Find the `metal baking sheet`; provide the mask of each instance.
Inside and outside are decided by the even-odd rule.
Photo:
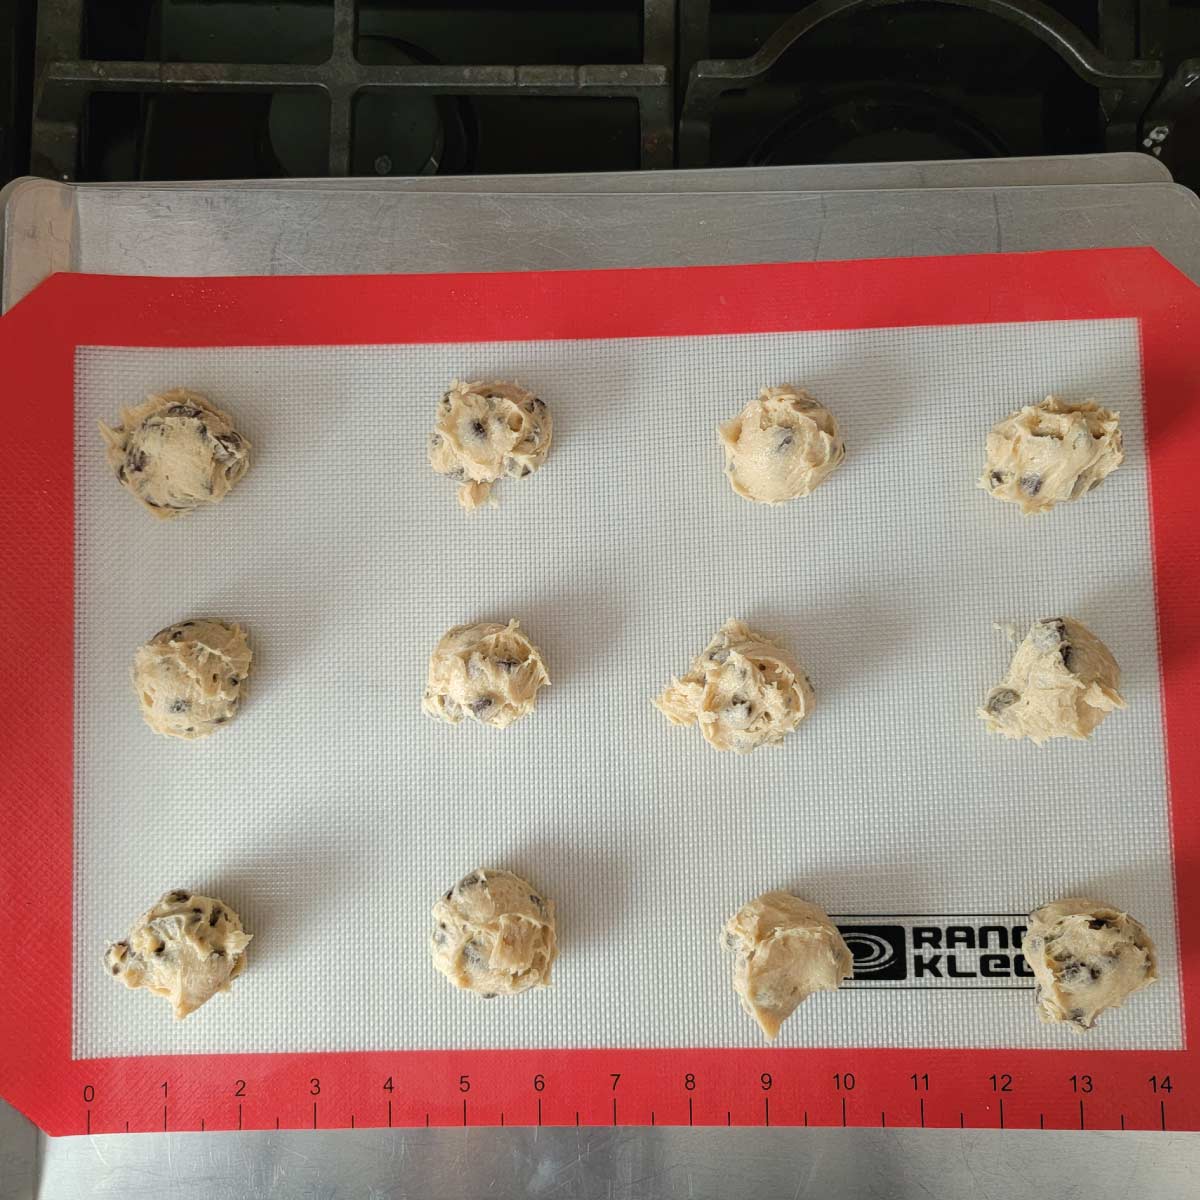
[[[1159,158],[1140,152],[872,163],[851,163],[542,174],[450,175],[378,177],[374,176],[297,179],[262,179],[206,182],[154,181],[147,185],[165,189],[195,188],[316,187],[334,190],[522,193],[527,192],[576,193],[596,192],[791,191],[882,190],[899,188],[1054,185],[1092,183],[1171,182],[1171,173]],[[91,187],[126,187],[126,183],[83,185]]]
[[[1159,160],[1138,153],[1004,160],[596,174],[579,176],[476,177],[382,180],[243,181],[184,184],[67,185],[39,179],[16,180],[0,192],[0,309],[5,310],[54,270],[89,270],[117,273],[208,273],[206,254],[187,259],[168,254],[163,265],[156,268],[153,241],[142,243],[148,229],[200,223],[226,224],[236,253],[245,256],[243,269],[252,273],[301,273],[320,270],[288,249],[282,258],[265,249],[277,241],[283,228],[261,220],[261,210],[238,199],[256,192],[280,195],[280,211],[309,228],[334,215],[312,210],[311,199],[330,192],[352,197],[349,207],[339,206],[338,227],[356,228],[363,214],[390,206],[398,196],[414,193],[516,195],[652,194],[683,197],[696,194],[780,194],[1018,186],[1109,185],[1170,180]],[[355,238],[334,238],[345,270],[459,270],[471,266],[406,266],[401,231],[389,231],[385,246],[372,245],[369,232],[359,228]],[[111,247],[93,256],[92,237],[110,229],[127,254]],[[529,215],[562,226],[551,206],[531,204]],[[674,245],[669,237],[661,245],[662,258],[645,258],[638,265],[673,262]],[[519,269],[552,264],[502,257],[502,265],[487,269]],[[572,215],[572,229],[585,234],[589,218]],[[455,244],[442,238],[426,245],[434,254]],[[420,216],[402,225],[420,240]],[[797,254],[781,249],[772,259],[793,260]],[[736,257],[689,258],[693,261],[739,261]],[[483,261],[495,261],[495,247]]]

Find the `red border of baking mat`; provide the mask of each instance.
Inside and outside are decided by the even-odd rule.
[[[0,698],[4,761],[0,779],[0,906],[5,916],[0,1014],[0,1091],[53,1134],[133,1130],[507,1124],[813,1124],[1197,1129],[1200,1125],[1200,1063],[1194,1019],[1200,1005],[1200,822],[1193,801],[1200,784],[1200,641],[1196,599],[1200,591],[1200,302],[1196,288],[1151,248],[830,263],[471,275],[182,279],[53,276],[0,322],[5,474],[0,479],[0,623],[10,646]],[[190,346],[360,344],[679,335],[1137,317],[1141,327],[1154,551],[1187,1049],[1176,1051],[1045,1050],[716,1049],[426,1052],[188,1056],[72,1061],[73,370],[78,345]]]

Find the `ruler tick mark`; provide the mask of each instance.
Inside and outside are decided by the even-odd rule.
[[[467,1100],[464,1098],[462,1103],[463,1107],[462,1123],[464,1128],[468,1125],[467,1117]]]
[[[165,1104],[163,1107],[163,1120],[162,1127],[164,1132],[168,1131],[167,1130],[167,1107]]]
[[[278,1131],[280,1127],[280,1119],[277,1115],[275,1121],[275,1127]]]
[[[614,1127],[617,1126],[617,1101],[614,1096],[612,1103],[612,1123]]]
[[[1005,1129],[1004,1106],[1003,1098],[999,1098],[999,1125],[1000,1129]]]
[[[806,1128],[809,1124],[808,1112],[806,1109],[804,1112],[804,1125]]]
[[[886,1113],[881,1110],[881,1128],[886,1128]]]
[[[542,1125],[542,1102],[540,1096],[537,1100],[537,1123],[539,1127]]]
[[[1084,1103],[1082,1099],[1079,1102],[1079,1126],[1080,1130],[1085,1130],[1085,1124]]]
[[[86,1112],[86,1131],[90,1136],[91,1128],[91,1111],[89,1107]]]
[[[203,1132],[205,1131],[205,1119],[201,1117],[200,1127],[200,1131]]]
[[[960,1128],[965,1128],[964,1114],[960,1110]]]
[[[430,1114],[427,1112],[425,1115],[425,1124],[427,1128],[430,1126]]]
[[[1160,1128],[1162,1131],[1166,1131],[1165,1115],[1165,1101],[1160,1100]]]
[[[350,1116],[350,1128],[353,1129],[355,1128],[355,1115],[352,1113]]]
[[[387,1103],[388,1111],[388,1127],[391,1128],[393,1120],[392,1107],[392,1101],[389,1099]]]
[[[577,1110],[574,1115],[575,1115],[575,1125],[578,1129],[580,1123],[579,1118],[579,1114]]]
[[[769,1113],[769,1097],[764,1096],[764,1125],[768,1128],[770,1124]]]
[[[239,1102],[238,1109],[238,1131],[242,1130],[243,1126],[243,1106]]]
[[[1120,1116],[1120,1127],[1123,1131],[1126,1126],[1126,1121],[1125,1114],[1121,1113]]]
[[[842,1116],[841,1123],[844,1128],[847,1124],[846,1099],[843,1095],[841,1102],[841,1108]]]
[[[919,1099],[920,1127],[925,1128],[925,1111],[924,1100],[923,1097]]]
[[[1039,1113],[1039,1128],[1043,1130],[1045,1129],[1044,1113]]]
[[[693,1126],[693,1098],[689,1096],[688,1099],[689,1126]]]
[[[129,1122],[127,1119],[125,1122],[125,1132],[128,1133],[129,1131]]]
[[[651,1126],[655,1126],[656,1122],[654,1110],[651,1110],[651,1115],[650,1113],[651,1119]]]
[[[317,1103],[315,1100],[313,1103],[313,1122],[312,1126],[314,1130],[318,1128],[317,1119]]]
[[[500,1115],[500,1126],[504,1128],[505,1122],[504,1114],[501,1110]]]

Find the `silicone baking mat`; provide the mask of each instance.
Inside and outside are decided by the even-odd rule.
[[[23,1019],[53,1027],[79,1086],[47,1079],[26,1106],[51,1129],[177,1127],[296,1123],[652,1121],[814,1120],[942,1124],[1009,1103],[1009,1123],[1043,1123],[1060,1091],[1092,1108],[1092,1123],[1164,1124],[1181,1099],[1187,931],[1174,877],[1189,845],[1170,713],[1195,664],[1169,657],[1171,595],[1195,567],[1171,456],[1189,437],[1195,379],[1173,348],[1192,288],[1149,251],[960,260],[366,281],[54,281],[0,325],[0,337],[39,303],[57,316],[35,438],[40,486],[11,497],[42,543],[14,560],[46,625],[70,589],[69,656],[47,647],[13,718],[26,724],[10,795],[19,831],[31,802],[20,767],[37,768],[38,856],[12,862],[4,896],[45,933],[58,919],[70,953],[43,981]],[[255,468],[221,509],[179,522],[153,523],[111,481],[94,427],[146,393],[185,384],[228,405],[255,446]],[[777,634],[809,667],[819,696],[815,716],[778,751],[721,757],[659,716],[648,701],[730,615]],[[1041,901],[1093,893],[1137,913],[1160,945],[1162,981],[1082,1041],[1034,1019],[1028,972],[1016,951],[1024,913]],[[1117,653],[1129,706],[1086,744],[1036,748],[987,737],[973,710],[1012,652],[993,625],[1063,612],[1084,619]],[[563,951],[553,988],[494,1005],[451,990],[428,964],[429,904],[458,876],[481,864],[519,870],[558,902]],[[1101,492],[1044,520],[1027,520],[974,489],[984,432],[999,415],[1051,392],[1119,409],[1128,460]],[[834,913],[856,953],[855,980],[801,1007],[770,1050],[738,1007],[716,934],[740,902],[774,885],[794,889]],[[183,1024],[160,1002],[112,985],[99,954],[158,893],[177,885],[222,896],[256,935],[244,979]],[[519,378],[553,406],[556,445],[543,472],[497,488],[499,509],[467,517],[423,461],[433,404],[453,377]],[[199,614],[247,624],[257,655],[251,695],[236,725],[200,745],[155,738],[143,726],[127,682],[131,649],[162,625]],[[844,468],[808,501],[772,510],[744,503],[725,484],[714,429],[768,382],[804,384],[836,412],[851,447]],[[553,681],[532,718],[505,732],[432,723],[418,709],[428,651],[451,623],[517,616],[546,655]],[[1022,1116],[1035,1074],[1058,1062],[1072,1068]],[[1142,1074],[1143,1111],[1113,1086],[1116,1063]],[[44,562],[65,530],[75,543],[69,579]],[[69,798],[61,796],[62,719],[74,734]],[[968,1084],[929,1067],[948,1059],[976,1063]],[[68,913],[37,891],[57,879],[71,899]],[[53,857],[63,815],[75,853]],[[124,308],[117,336],[100,314]]]

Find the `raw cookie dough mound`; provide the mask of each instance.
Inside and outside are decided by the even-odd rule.
[[[1132,994],[1150,985],[1158,978],[1154,944],[1142,925],[1129,915],[1099,901],[1083,898],[1069,898],[1044,906],[1031,914],[1021,949],[1036,978],[1035,999],[1042,1022],[1065,1023],[1077,1034],[1093,1028],[1101,1012],[1119,1006]]]
[[[1105,477],[1118,468],[1124,460],[1118,415],[1091,402],[1072,403],[1051,395],[1037,405],[1026,406],[997,423],[987,435],[987,460],[979,485],[998,499],[1018,504],[1026,515],[1049,512],[1056,504],[1078,499],[1097,487]]]
[[[144,988],[170,1000],[177,1020],[189,1015],[218,992],[229,991],[231,981],[245,970],[245,949],[252,936],[244,931],[238,914],[218,900],[184,890],[169,891],[140,918],[126,939],[108,945],[104,960],[109,971],[129,988]]]
[[[714,749],[747,753],[765,745],[777,745],[811,713],[815,700],[814,690],[804,671],[782,647],[742,622],[729,619],[695,660],[687,674],[672,681],[654,703],[674,725],[698,724],[705,739]]]
[[[735,953],[733,985],[746,1012],[756,1020],[769,1040],[774,1040],[783,1021],[813,992],[836,990],[841,981],[852,974],[852,954],[839,932],[822,909],[783,891],[769,891],[747,904],[727,922],[722,940],[723,946]]]
[[[521,632],[518,621],[510,620],[507,626],[494,623],[477,623],[453,627],[441,638],[430,659],[422,707],[427,714],[456,724],[465,716],[496,728],[504,728],[533,711],[539,688],[551,681],[538,648]]]
[[[833,414],[801,388],[785,387],[764,387],[756,400],[750,402],[738,416],[718,427],[726,459],[725,472],[735,493],[758,503],[775,504],[806,496],[830,476],[844,458],[845,447]]]
[[[524,478],[543,465],[551,446],[552,418],[543,400],[516,384],[498,381],[454,382],[439,404],[435,426],[428,443],[428,458],[434,470],[462,482],[457,494],[460,506],[474,511],[488,500],[492,483],[503,477]]]
[[[117,428],[99,427],[107,445],[108,460],[120,483],[156,516],[165,519],[181,516],[203,505],[219,503],[246,472],[250,464],[250,444],[234,429],[230,415],[214,406],[205,396],[186,389],[175,389],[162,395],[150,396],[144,404],[122,410]]]
[[[238,626],[211,619],[197,619],[166,627],[135,652],[132,677],[146,723],[158,733],[190,740],[205,737],[237,715],[253,657],[244,631]]]
[[[1110,712],[1126,706],[1119,692],[1120,670],[1109,649],[1083,623],[1067,617],[1036,621],[1016,650],[1003,683],[991,690],[978,714],[992,731],[1014,739],[1027,737],[1039,745],[1052,738],[1086,739]]]
[[[430,943],[434,965],[457,987],[472,991],[486,999],[515,994],[550,983],[550,971],[557,954],[554,904],[523,879],[508,871],[479,869],[464,877],[432,907],[435,924]]]

